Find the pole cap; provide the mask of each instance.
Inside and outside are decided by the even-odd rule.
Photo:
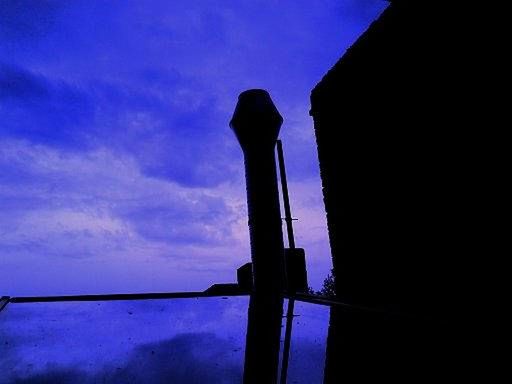
[[[233,116],[230,122],[230,126],[235,133],[243,151],[264,148],[270,146],[272,149],[275,145],[283,120],[267,91],[262,89],[251,89],[241,93],[238,98],[238,102],[235,109]]]

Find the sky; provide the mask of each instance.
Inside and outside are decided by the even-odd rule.
[[[289,182],[297,245],[306,249],[310,285],[317,291],[331,268],[330,255],[312,119],[309,115],[309,91],[388,4],[382,0],[200,0],[174,1],[0,0],[0,294],[9,296],[202,290],[215,283],[236,281],[236,269],[250,260],[243,155],[229,124],[239,93],[250,88],[267,89],[284,119],[281,130]]]

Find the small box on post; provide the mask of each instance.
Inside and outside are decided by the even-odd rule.
[[[303,248],[285,248],[285,262],[287,281],[287,289],[289,293],[307,293],[308,289],[307,272],[305,258],[305,252]]]
[[[252,264],[253,263],[249,262],[242,266],[237,269],[237,279],[238,285],[241,291],[248,292],[252,291],[253,287],[253,279]]]

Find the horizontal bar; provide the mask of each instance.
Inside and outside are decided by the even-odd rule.
[[[218,291],[182,292],[160,293],[113,294],[83,295],[51,296],[19,297],[12,297],[4,296],[0,297],[0,311],[5,308],[8,303],[27,303],[50,302],[67,302],[76,301],[80,302],[99,301],[145,300],[164,299],[187,298],[216,297],[230,297],[247,296],[251,293],[247,292],[234,293],[226,288],[226,292]],[[352,305],[320,296],[305,294],[291,294],[283,293],[284,298],[293,299],[297,301],[306,302],[319,305],[340,307],[348,311],[366,312],[391,316],[409,317],[411,319],[420,317],[413,314],[394,312],[381,309]]]
[[[25,303],[48,302],[86,301],[101,301],[124,300],[137,300],[160,299],[187,298],[230,296],[240,296],[249,295],[246,293],[232,293],[224,294],[224,292],[216,292],[212,293],[203,291],[205,292],[184,292],[162,293],[149,293],[127,294],[110,294],[88,295],[51,296],[21,297],[13,297],[9,299],[9,302],[14,303]]]
[[[371,311],[369,312],[379,311],[374,309],[365,307],[356,306],[348,304],[328,298],[321,296],[306,294],[299,294],[301,293],[291,294],[285,293],[284,297],[288,299],[293,299],[299,301],[328,306],[340,306],[349,309],[356,310]]]
[[[325,297],[313,295],[296,293],[298,294],[289,294],[285,293],[284,297],[288,299],[293,299],[297,301],[306,302],[314,304],[323,305],[332,307],[333,306],[340,307],[348,311],[357,312],[367,312],[377,314],[392,316],[404,317],[414,319],[425,318],[425,316],[419,316],[414,314],[398,312],[394,311],[390,311],[378,308],[374,308],[361,306],[353,305],[330,299]]]
[[[0,312],[5,308],[10,301],[10,298],[7,296],[3,296],[1,297],[0,298]]]

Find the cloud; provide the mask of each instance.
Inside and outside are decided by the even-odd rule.
[[[43,146],[34,146],[24,142],[3,140],[0,150],[0,166],[10,170],[10,174],[2,176],[3,182],[0,193],[11,215],[0,220],[5,229],[4,245],[17,227],[13,222],[17,217],[20,231],[28,231],[33,239],[38,239],[38,234],[61,233],[64,237],[71,238],[80,232],[87,238],[103,235],[130,237],[138,234],[148,239],[166,242],[170,244],[183,243],[203,244],[210,246],[229,243],[231,235],[230,228],[239,216],[233,212],[221,194],[199,189],[188,189],[177,184],[147,177],[141,171],[133,157],[121,157],[107,149],[97,150],[90,152],[63,152]],[[47,240],[48,245],[60,243]]]
[[[21,39],[25,41],[31,39],[37,38],[45,34],[55,23],[59,15],[59,11],[64,2],[57,0],[27,0],[23,1],[17,0],[3,0],[0,6],[0,38],[5,39]]]
[[[152,83],[160,83],[147,88],[99,81],[80,85],[53,80],[19,67],[2,65],[0,69],[0,113],[3,123],[0,136],[27,140],[35,144],[42,144],[65,150],[89,150],[97,146],[108,146],[122,155],[129,153],[137,160],[144,174],[175,181],[183,185],[194,187],[205,186],[214,186],[233,177],[235,173],[224,150],[226,146],[224,140],[229,130],[220,121],[216,108],[215,97],[209,96],[192,98],[200,93],[193,89],[193,81],[188,82],[172,73],[161,72],[143,73],[142,77]]]
[[[35,99],[41,99],[48,96],[49,93],[47,85],[44,80],[28,72],[16,67],[3,64],[4,65],[0,65],[0,99],[11,99],[29,102],[33,101]]]
[[[52,264],[51,272],[66,271],[85,287],[92,287],[78,270],[99,276],[117,276],[110,281],[125,279],[131,290],[149,280],[144,273],[162,280],[168,270],[190,271],[181,289],[210,283],[231,276],[237,264],[249,258],[242,153],[228,125],[239,92],[247,88],[260,87],[268,89],[285,119],[282,130],[289,180],[301,187],[291,190],[292,204],[303,222],[315,226],[314,231],[306,225],[296,231],[302,245],[311,247],[312,264],[314,280],[321,282],[330,269],[322,200],[310,198],[321,194],[312,121],[308,115],[310,90],[355,38],[387,3],[378,0],[352,1],[321,0],[314,8],[309,0],[240,2],[154,1],[149,5],[134,1],[104,3],[81,0],[72,1],[0,1],[0,139],[0,196],[3,215],[0,219],[0,265],[43,287],[45,283],[35,269],[46,270],[42,260],[60,260],[60,265]],[[20,279],[14,276],[0,282],[10,291]],[[316,202],[306,209],[307,200]]]
[[[22,137],[43,144],[64,146],[70,148],[83,145],[87,134],[87,127],[86,123],[91,121],[93,113],[93,107],[84,92],[77,87],[63,82],[53,82],[41,75],[36,74],[17,66],[0,63],[0,116],[2,123],[0,130],[0,137]]]
[[[200,200],[184,202],[170,202],[164,196],[157,201],[150,201],[144,202],[138,201],[130,207],[123,208],[122,217],[131,222],[138,233],[149,239],[178,243],[204,245],[224,244],[231,237],[230,228],[236,217],[229,218],[233,215],[223,199],[219,197],[203,196]]]
[[[163,279],[163,290],[204,289],[212,282],[222,278],[234,281],[236,267],[247,258],[246,220],[244,210],[239,211],[240,200],[226,195],[225,188],[189,188],[170,181],[153,178],[143,174],[134,156],[122,156],[106,148],[89,151],[65,151],[17,140],[0,140],[0,168],[10,171],[0,175],[0,198],[3,214],[0,218],[0,267],[19,272],[7,274],[1,285],[4,293],[49,294],[60,284],[59,291],[71,288],[90,292],[102,286],[102,292],[118,291],[124,275],[137,273],[139,281],[121,289],[134,291],[145,284],[151,291],[152,279],[161,279],[157,275],[181,271],[181,278]],[[112,275],[101,283],[89,277],[92,272],[97,276]],[[32,274],[37,276],[29,286],[18,284]],[[83,260],[74,265],[71,260]],[[37,273],[46,269],[47,273]]]
[[[263,87],[270,90],[285,118],[283,136],[288,142],[290,178],[317,177],[318,171],[311,120],[307,114],[309,91],[339,55],[344,42],[354,38],[368,20],[376,14],[383,3],[377,0],[360,3],[349,1],[339,3],[329,0],[312,9],[307,1],[290,1],[284,14],[280,7],[268,2],[208,4],[201,2],[153,2],[151,8],[127,1],[100,8],[85,1],[64,4],[56,1],[45,1],[32,9],[18,2],[8,2],[1,7],[4,17],[33,25],[51,19],[51,34],[43,36],[36,47],[20,46],[17,50],[5,52],[10,61],[2,70],[4,105],[0,110],[4,126],[2,134],[67,149],[106,146],[134,155],[145,174],[174,181],[189,187],[213,187],[225,181],[237,179],[237,171],[233,164],[238,148],[227,126],[238,92],[247,87]],[[354,21],[350,28],[343,28],[333,17]]]

